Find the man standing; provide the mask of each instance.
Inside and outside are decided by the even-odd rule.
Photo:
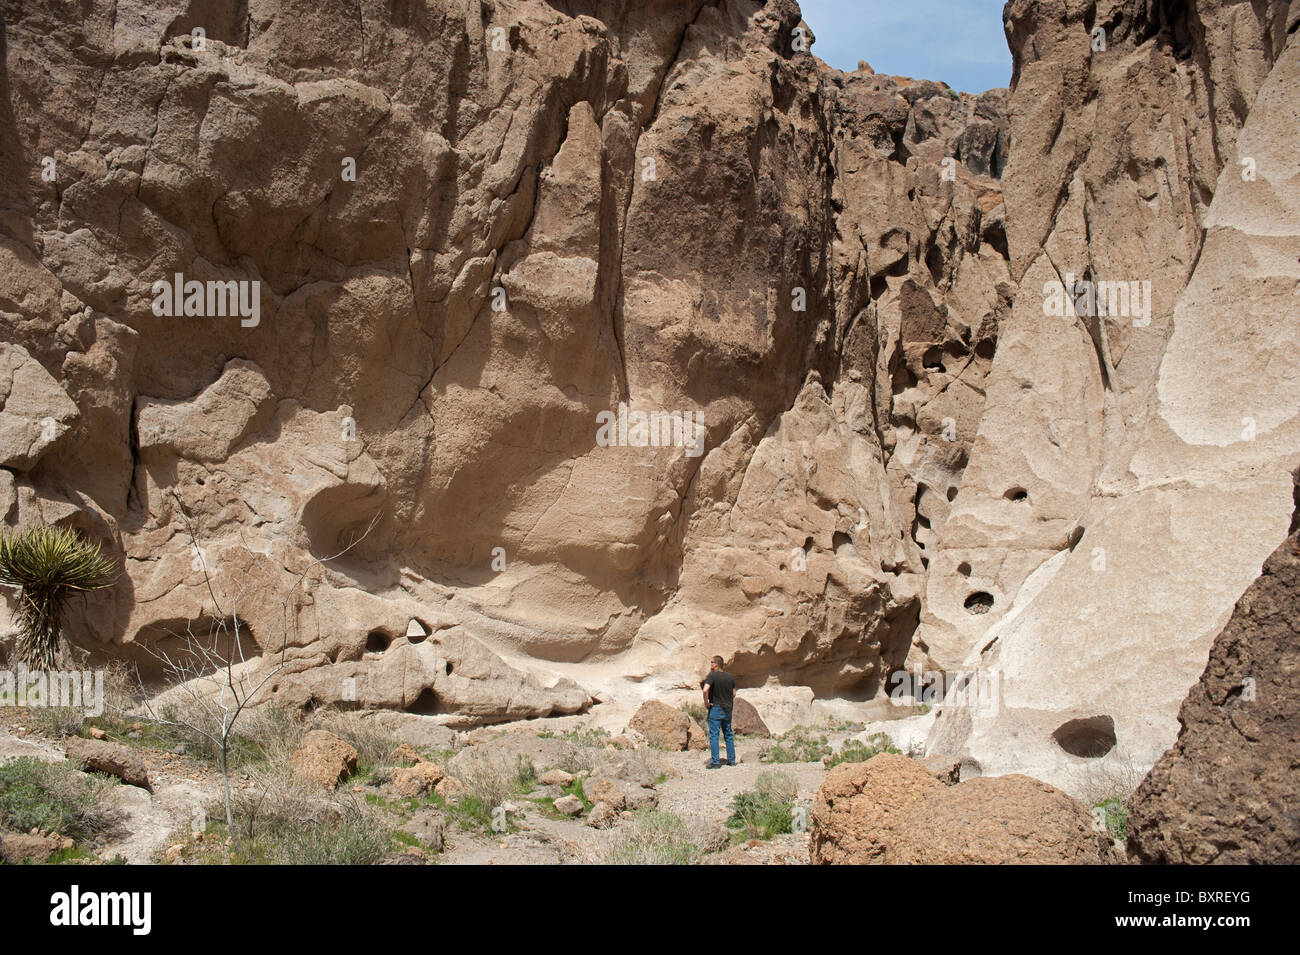
[[[719,768],[719,734],[720,728],[725,737],[727,757],[726,765],[735,766],[735,753],[732,726],[732,711],[734,703],[735,679],[722,669],[723,659],[719,656],[713,656],[710,663],[710,672],[702,683],[703,698],[707,716],[711,757],[711,761],[707,768],[712,769]]]

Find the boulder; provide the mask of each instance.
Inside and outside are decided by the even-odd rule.
[[[640,733],[651,746],[664,750],[679,751],[687,749],[691,741],[692,726],[697,736],[700,731],[698,725],[684,712],[657,700],[647,700],[636,712],[629,723],[629,729]],[[704,743],[707,749],[707,738]]]
[[[392,785],[399,795],[409,798],[418,798],[432,791],[445,776],[444,770],[435,764],[427,761],[422,761],[411,767],[395,769],[392,778]]]
[[[566,771],[552,768],[541,774],[538,778],[539,783],[546,785],[552,785],[562,787],[566,787],[573,782],[574,776]]]
[[[554,802],[554,806],[557,811],[568,816],[576,816],[581,815],[584,810],[584,805],[581,799],[574,795],[569,794],[558,798]]]
[[[1097,864],[1115,861],[1108,836],[1095,830],[1094,818],[1088,807],[1055,787],[1023,775],[1015,774],[998,777],[980,777],[934,791],[909,809],[887,837],[884,864],[964,865],[1030,864],[1034,865]]]
[[[907,813],[928,796],[945,789],[944,785],[920,764],[902,755],[880,754],[863,763],[845,763],[831,770],[817,791],[811,816],[810,837],[810,857],[813,864],[857,864],[882,862],[889,842]]]
[[[772,734],[754,706],[744,699],[737,696],[734,703],[732,717],[732,728],[734,734],[770,738]]]
[[[619,812],[608,804],[600,801],[594,805],[588,815],[586,826],[598,829],[608,829],[616,825],[620,818]]]
[[[440,851],[444,844],[445,820],[441,812],[428,808],[423,808],[416,811],[400,830],[420,840],[420,842],[436,851]]]
[[[65,847],[65,840],[55,835],[29,834],[6,832],[0,832],[0,860],[9,865],[19,865],[25,862],[43,863],[54,853]]]
[[[68,758],[85,770],[105,773],[117,777],[123,782],[152,792],[152,787],[144,760],[138,752],[123,744],[102,740],[69,737],[64,741]]]
[[[457,778],[450,776],[445,776],[435,787],[435,793],[447,802],[455,802],[465,793],[465,785]]]
[[[334,789],[356,770],[358,753],[352,746],[339,737],[327,731],[317,729],[307,733],[297,751],[291,756],[290,767],[295,776],[301,780],[330,790]]]
[[[583,792],[589,802],[596,803],[605,803],[616,812],[620,812],[626,807],[627,801],[623,791],[616,782],[607,778],[587,778],[583,783]]]

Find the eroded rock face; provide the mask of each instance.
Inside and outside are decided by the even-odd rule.
[[[1128,849],[1131,857],[1147,863],[1218,864],[1258,864],[1293,863],[1300,859],[1300,821],[1294,807],[1300,771],[1294,755],[1300,750],[1300,697],[1294,679],[1298,649],[1297,602],[1300,591],[1300,487],[1298,483],[1289,538],[1267,559],[1262,574],[1240,599],[1228,624],[1213,642],[1207,667],[1179,710],[1179,738],[1152,769],[1130,804]]]
[[[957,94],[936,83],[830,70],[792,42],[801,17],[793,0],[621,3],[323,7],[305,0],[256,0],[242,16],[200,15],[190,4],[93,1],[76,17],[37,1],[6,17],[0,244],[0,508],[9,527],[69,523],[104,543],[124,564],[121,585],[75,605],[68,621],[76,641],[140,662],[151,684],[167,680],[144,647],[176,649],[181,633],[238,628],[249,667],[281,702],[399,709],[460,727],[584,710],[596,696],[651,699],[658,690],[694,686],[715,652],[746,688],[773,682],[858,701],[881,696],[904,664],[950,673],[981,668],[999,677],[995,712],[946,705],[928,746],[972,774],[1029,771],[1068,790],[1107,761],[1145,769],[1172,741],[1177,707],[1235,601],[1285,531],[1298,432],[1292,295],[1297,281],[1294,11],[1286,4],[1010,3],[1005,16],[1016,67],[1011,93]],[[1081,304],[1078,282],[1124,282],[1105,316]]]
[[[251,668],[278,666],[268,689],[284,702],[398,708],[464,725],[579,711],[602,692],[696,681],[701,657],[721,652],[744,681],[811,685],[818,694],[870,698],[909,651],[926,559],[973,440],[999,320],[1012,300],[999,182],[1009,143],[1003,94],[959,95],[938,84],[831,70],[792,43],[800,14],[792,0],[584,5],[581,12],[522,2],[342,10],[294,0],[258,0],[241,16],[103,0],[69,19],[59,7],[31,3],[7,18],[0,320],[10,371],[0,503],[10,524],[73,523],[122,556],[123,584],[73,609],[73,637],[139,662],[152,683],[166,680],[142,646],[176,647],[179,635],[237,621]]]
[[[1173,742],[1178,708],[1235,602],[1287,531],[1292,469],[1300,452],[1300,394],[1290,368],[1297,352],[1292,315],[1300,272],[1294,114],[1299,50],[1293,29],[1299,13],[1285,3],[1168,5],[1012,2],[1005,15],[1016,66],[1009,106],[1014,144],[1005,174],[1010,263],[1020,291],[1000,333],[978,436],[928,577],[917,644],[935,670],[987,672],[998,694],[992,710],[945,706],[927,751],[961,758],[964,776],[1024,771],[1076,794],[1107,775],[1140,775]],[[1108,314],[1090,307],[1086,282],[1126,282],[1131,301],[1107,296]],[[1108,744],[1076,746],[1075,726],[1112,726]],[[1062,285],[1072,286],[1074,303],[1058,310]],[[1106,31],[1105,50],[1094,49],[1090,30]]]

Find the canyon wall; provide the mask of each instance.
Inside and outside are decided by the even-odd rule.
[[[1174,739],[1177,709],[1236,600],[1286,531],[1296,434],[1295,305],[1295,14],[1283,3],[1011,2],[1004,17],[1016,67],[1011,89],[961,95],[938,83],[826,68],[793,0],[317,2],[88,1],[74,18],[54,2],[7,0],[0,98],[0,514],[10,528],[65,523],[103,543],[126,571],[116,588],[78,602],[69,634],[100,656],[125,656],[160,684],[156,655],[223,616],[250,642],[251,668],[278,666],[271,693],[293,705],[364,705],[434,715],[458,726],[582,710],[597,701],[696,685],[706,656],[721,653],[742,684],[811,688],[815,697],[878,701],[904,666],[947,676],[978,668],[999,677],[1000,709],[943,706],[929,749],[961,756],[967,774],[1024,770],[1067,788],[1108,760],[1149,766]],[[1138,282],[1120,314],[1044,313],[1051,283]],[[228,288],[253,294],[215,314],[207,297]],[[1084,749],[1108,735],[1105,760]]]

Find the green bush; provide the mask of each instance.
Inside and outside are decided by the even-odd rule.
[[[1122,843],[1126,842],[1127,835],[1128,807],[1123,799],[1116,797],[1100,801],[1094,808],[1101,810],[1104,821],[1111,838]]]
[[[118,781],[80,774],[70,763],[47,763],[31,757],[20,757],[0,766],[0,828],[26,833],[33,828],[57,833],[78,840],[90,840],[112,830],[120,814],[106,806],[108,792]]]
[[[828,769],[843,763],[855,763],[864,762],[882,753],[902,754],[900,750],[895,747],[890,737],[884,733],[875,733],[865,742],[855,739],[846,740],[839,751],[824,762]]]
[[[778,771],[765,771],[757,777],[755,789],[742,792],[733,797],[730,807],[733,813],[726,823],[729,829],[740,830],[744,838],[770,839],[779,834],[792,832],[793,826],[793,812],[797,796],[797,784],[789,773]]]
[[[816,735],[807,727],[800,725],[792,728],[775,740],[760,756],[760,761],[770,763],[816,762],[832,752],[825,735]]]
[[[691,840],[681,817],[655,809],[646,809],[638,813],[635,823],[631,828],[620,833],[619,837],[605,854],[604,861],[609,864],[626,865],[686,865],[698,863],[703,853]]]

